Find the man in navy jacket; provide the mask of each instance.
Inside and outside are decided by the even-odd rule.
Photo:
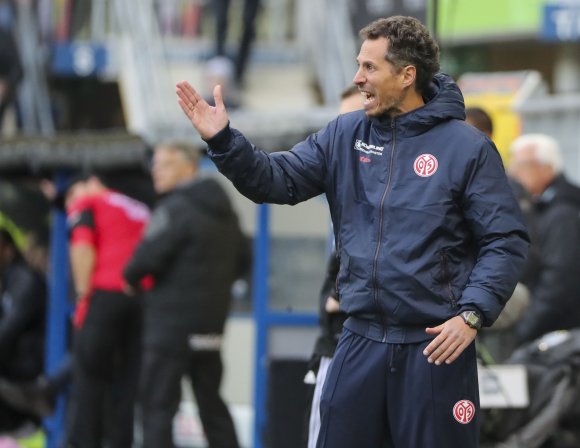
[[[357,58],[359,68],[353,80],[364,97],[364,110],[342,115],[289,151],[269,154],[257,150],[237,131],[230,128],[219,85],[214,91],[217,106],[212,109],[186,81],[177,85],[180,106],[209,147],[209,154],[219,169],[244,195],[257,202],[295,204],[325,192],[329,201],[340,262],[338,285],[342,309],[349,315],[323,390],[318,448],[391,447],[478,447],[478,392],[474,339],[480,325],[492,325],[510,296],[524,266],[529,239],[496,148],[486,136],[465,123],[465,107],[458,86],[447,76],[439,73],[439,48],[425,27],[415,18],[397,16],[375,21],[360,31],[364,40]]]

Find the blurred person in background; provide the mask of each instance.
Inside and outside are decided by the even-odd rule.
[[[15,381],[0,381],[0,397],[13,407],[39,418],[43,418],[52,415],[55,409],[57,397],[67,389],[72,380],[73,363],[71,355],[67,354],[61,362],[56,370],[49,375],[40,375],[31,381],[23,381],[22,377]]]
[[[102,448],[106,437],[109,448],[128,448],[133,444],[134,406],[137,389],[141,342],[142,314],[140,297],[126,295],[123,291],[122,271],[132,255],[149,219],[149,210],[143,203],[108,188],[101,175],[94,175],[73,177],[66,192],[65,201],[70,237],[70,262],[77,303],[74,320],[75,328],[73,348],[73,378],[74,404],[67,446],[73,448]],[[111,408],[105,419],[107,398],[110,398]],[[105,435],[105,421],[114,421]]]
[[[493,140],[493,122],[490,115],[482,108],[478,107],[466,107],[466,122],[485,134],[490,140]],[[524,217],[530,218],[526,214],[530,207],[529,203],[531,198],[529,194],[517,180],[510,177],[509,179],[512,189],[518,200],[520,207],[524,213]],[[526,223],[530,225],[528,218]]]
[[[319,300],[319,320],[321,332],[316,341],[312,357],[309,363],[309,370],[304,381],[308,384],[313,384],[313,390],[309,391],[307,417],[307,444],[308,448],[315,448],[320,428],[320,400],[329,365],[335,352],[344,322],[347,316],[344,312],[340,311],[339,297],[336,288],[336,281],[340,266],[337,255],[334,249],[328,260],[326,275],[321,290]],[[354,84],[342,92],[339,113],[343,114],[362,109],[363,105],[362,96]]]
[[[239,93],[236,88],[233,77],[234,71],[234,66],[231,60],[225,56],[216,56],[207,61],[204,70],[205,97],[208,102],[213,105],[213,95],[212,97],[213,86],[218,85],[222,86],[223,97],[225,106],[231,109],[239,108]]]
[[[529,291],[522,281],[525,277],[525,273],[517,284],[514,292],[494,324],[489,328],[478,333],[478,353],[482,361],[487,364],[493,364],[502,362],[508,358],[517,346],[517,342],[513,333],[513,325],[518,321],[525,310],[529,305]],[[493,141],[493,121],[491,117],[482,107],[466,107],[466,122],[485,134],[489,139]],[[509,176],[508,180],[517,200],[530,233],[533,226],[533,217],[531,213],[532,198],[519,182]],[[529,249],[527,267],[533,258],[532,252],[535,252],[535,248],[532,244]]]
[[[88,39],[90,35],[90,23],[92,11],[92,6],[93,0],[75,0],[70,2],[68,6],[70,8],[69,30],[69,35],[65,38],[73,40],[77,40]]]
[[[465,113],[466,111],[466,122],[479,130],[485,134],[491,139],[493,135],[493,124],[492,120],[490,116],[484,109],[477,107],[467,107]]]
[[[69,384],[71,375],[68,363],[47,378],[42,373],[42,369],[38,371],[38,375],[33,378],[29,376],[21,376],[9,379],[3,377],[0,381],[0,398],[14,408],[34,416],[39,419],[51,415],[55,409],[57,395]],[[48,243],[39,233],[32,231],[26,234],[27,243],[22,252],[22,256],[31,270],[43,280],[48,273]],[[44,329],[39,336],[42,340],[38,343],[44,346]]]
[[[181,399],[181,378],[186,374],[190,379],[202,423],[210,448],[235,448],[239,446],[232,418],[220,394],[223,369],[221,354],[224,327],[230,305],[232,284],[250,266],[247,242],[240,229],[237,216],[226,193],[216,180],[203,177],[199,172],[199,150],[189,144],[172,142],[155,147],[152,174],[155,189],[160,196],[143,240],[124,271],[129,290],[137,289],[140,280],[150,273],[154,281],[154,287],[145,297],[144,351],[140,395],[140,403],[142,407],[144,448],[173,448],[172,423]]]
[[[67,353],[55,371],[48,375],[41,375],[32,381],[24,381],[20,379],[16,381],[3,381],[0,388],[0,397],[15,408],[42,418],[49,416],[54,412],[57,397],[69,390],[72,380],[73,362],[71,353]],[[46,275],[48,271],[48,241],[38,239],[41,233],[35,232],[27,232],[26,237],[27,243],[23,255],[30,265]],[[124,173],[114,176],[107,176],[107,181],[113,189],[123,192],[143,202],[150,203],[151,199],[148,189],[143,192],[143,185],[133,176]],[[61,211],[65,211],[65,193],[59,194],[53,182],[47,179],[42,179],[39,184],[39,188],[45,200]],[[83,181],[87,176],[75,175],[71,180],[68,189],[75,183]],[[74,399],[68,402],[73,403]]]
[[[242,19],[242,33],[237,53],[234,59],[234,80],[237,87],[243,87],[247,64],[250,56],[252,45],[255,39],[256,29],[255,25],[260,6],[260,0],[244,0]],[[211,0],[213,4],[214,12],[216,20],[216,56],[227,56],[226,43],[229,26],[229,15],[231,0]]]
[[[14,24],[16,21],[14,3],[9,0],[0,0],[0,135],[3,135],[4,123],[8,109],[16,104],[18,86],[23,76],[23,71],[18,48],[14,36]]]
[[[580,304],[580,268],[578,264],[580,257],[580,216],[574,192],[577,187],[569,183],[562,172],[563,166],[559,145],[552,137],[542,134],[527,134],[519,137],[511,144],[510,152],[509,174],[523,186],[532,199],[531,214],[534,226],[531,228],[532,250],[528,268],[523,281],[530,290],[530,305],[515,327],[515,334],[520,344],[530,341],[550,331],[580,327],[580,314],[577,309]]]
[[[42,373],[43,367],[44,339],[46,299],[46,286],[42,275],[29,266],[18,249],[10,233],[4,229],[0,229],[0,393],[7,382],[32,380]],[[29,421],[39,424],[39,419],[35,416],[9,404],[0,394],[0,434],[15,430]]]

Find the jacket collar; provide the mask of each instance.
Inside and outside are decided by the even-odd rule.
[[[375,117],[369,118],[374,125],[387,128],[396,127],[398,135],[409,136],[419,135],[429,130],[438,124],[451,119],[456,119],[465,120],[465,107],[462,93],[457,85],[448,74],[438,73],[433,79],[425,96],[425,105],[404,114],[392,118],[388,116]]]

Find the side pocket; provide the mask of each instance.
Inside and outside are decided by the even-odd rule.
[[[448,298],[453,309],[458,307],[457,301],[457,297],[455,295],[452,284],[452,275],[449,268],[449,257],[447,251],[441,250],[439,253],[439,258],[441,274],[441,281],[447,292]]]
[[[341,285],[345,285],[348,280],[348,275],[350,262],[350,258],[346,252],[342,251],[339,257],[339,266],[340,266],[335,282],[335,286],[339,301],[340,300],[341,294]]]

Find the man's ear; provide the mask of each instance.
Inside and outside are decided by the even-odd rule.
[[[403,85],[405,88],[410,87],[415,83],[416,79],[416,67],[412,65],[408,65],[408,66],[403,67],[401,71]]]

